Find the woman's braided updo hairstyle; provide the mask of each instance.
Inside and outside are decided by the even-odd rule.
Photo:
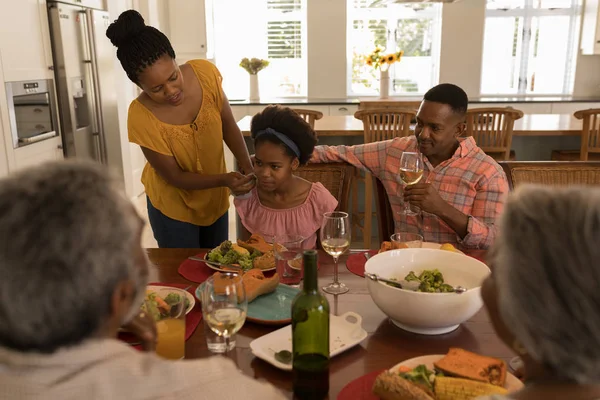
[[[146,67],[150,66],[160,58],[166,54],[175,60],[175,52],[168,38],[156,28],[146,25],[142,16],[136,10],[129,10],[122,13],[107,29],[106,35],[117,49],[117,57],[130,80],[135,83],[139,84],[138,76]]]

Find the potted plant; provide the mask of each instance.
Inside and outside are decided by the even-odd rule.
[[[389,97],[389,90],[390,84],[389,69],[392,64],[399,62],[404,54],[402,50],[394,53],[386,53],[384,48],[377,45],[373,52],[372,52],[364,58],[367,65],[380,70],[380,98],[385,99]]]
[[[249,73],[250,81],[249,100],[251,101],[260,100],[258,78],[258,72],[265,68],[269,65],[269,61],[257,58],[243,58],[239,65],[243,68]]]

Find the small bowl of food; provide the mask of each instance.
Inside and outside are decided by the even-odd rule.
[[[396,326],[414,333],[429,335],[435,335],[447,333],[457,329],[460,324],[468,320],[480,310],[483,304],[480,295],[481,284],[491,271],[484,263],[460,253],[437,249],[421,248],[407,248],[384,252],[370,258],[365,265],[365,272],[392,282],[386,283],[366,278],[369,292],[376,305],[387,315]],[[454,288],[460,287],[466,288],[463,292],[457,293]]]

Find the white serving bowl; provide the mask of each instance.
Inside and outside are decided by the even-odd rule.
[[[366,278],[370,294],[376,304],[392,321],[395,325],[405,330],[419,334],[432,335],[444,334],[452,331],[479,311],[483,305],[480,295],[480,286],[491,270],[483,263],[466,255],[445,250],[421,248],[411,248],[388,251],[371,257],[364,266],[366,272],[375,274],[383,278],[402,280],[411,270],[418,274],[424,270],[438,269],[444,275],[444,281],[453,286],[463,286],[468,290],[462,294],[450,293],[424,293],[400,289]]]

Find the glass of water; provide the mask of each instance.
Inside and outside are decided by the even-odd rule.
[[[302,269],[302,259],[303,245],[305,238],[299,235],[289,234],[291,235],[278,235],[273,238],[273,247],[276,260],[276,269],[280,278],[280,282],[289,285],[299,285],[301,281],[303,272]]]

